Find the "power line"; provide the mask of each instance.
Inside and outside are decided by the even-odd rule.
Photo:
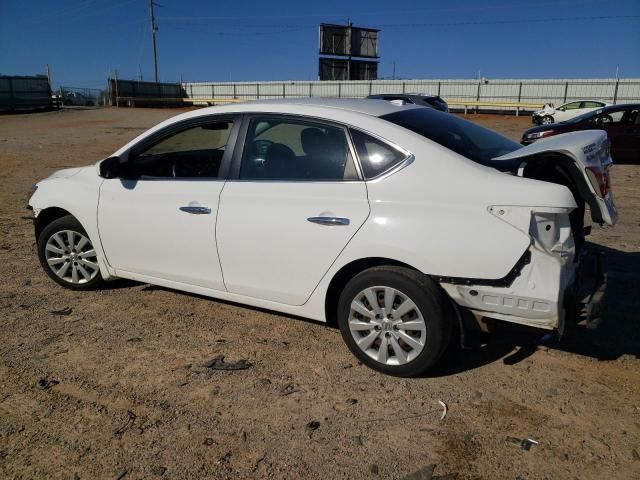
[[[488,25],[511,24],[542,23],[547,23],[567,21],[578,21],[609,20],[632,19],[640,18],[640,15],[620,15],[616,16],[595,16],[573,17],[565,17],[538,19],[517,19],[503,20],[481,21],[440,22],[428,23],[383,24],[377,24],[378,27],[390,28],[397,27],[421,27],[425,26],[434,27],[460,26],[471,25]]]
[[[587,16],[565,17],[533,19],[517,19],[477,21],[433,22],[421,22],[394,24],[376,24],[376,27],[387,29],[396,28],[429,27],[452,27],[476,25],[499,25],[560,22],[581,21],[598,21],[632,19],[639,19],[640,15],[612,15],[610,16]],[[235,25],[227,27],[216,27],[216,31],[208,33],[215,36],[248,36],[273,35],[317,28],[317,24],[283,26],[282,24],[276,25],[263,25]],[[181,17],[187,25],[174,25],[169,28],[176,30],[191,31],[197,29],[211,29],[210,25],[190,23],[191,17]],[[259,28],[263,31],[247,31],[246,28]],[[227,28],[233,31],[221,31],[221,29]],[[174,22],[180,17],[173,17]],[[197,19],[202,20],[202,16]]]

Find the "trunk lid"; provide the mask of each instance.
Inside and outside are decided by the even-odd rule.
[[[610,145],[606,132],[599,130],[587,130],[562,134],[539,140],[531,145],[518,149],[510,153],[492,159],[492,163],[500,170],[509,170],[521,176],[526,176],[525,171],[535,169],[537,163],[550,162],[559,162],[563,163],[571,180],[575,185],[574,193],[582,198],[590,207],[592,220],[596,223],[614,225],[617,220],[617,211],[611,189],[610,167],[613,163],[610,154]],[[501,163],[508,168],[500,168]]]

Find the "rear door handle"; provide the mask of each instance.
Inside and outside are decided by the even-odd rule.
[[[204,206],[198,206],[188,205],[190,206],[185,206],[179,207],[179,210],[187,213],[194,214],[210,214],[211,212],[211,208]]]
[[[310,222],[322,225],[333,226],[347,226],[350,224],[350,220],[348,218],[334,217],[327,217],[320,216],[316,217],[310,217],[306,219]]]

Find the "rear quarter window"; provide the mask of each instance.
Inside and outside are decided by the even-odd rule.
[[[372,179],[384,173],[389,171],[404,161],[409,155],[384,141],[358,130],[352,129],[351,136],[358,156],[360,161],[365,179]]]

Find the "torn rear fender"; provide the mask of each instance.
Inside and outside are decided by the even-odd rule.
[[[557,135],[539,140],[530,145],[493,159],[496,162],[520,160],[517,175],[545,180],[544,175],[550,173],[547,168],[539,169],[535,174],[536,168],[551,162],[559,162],[575,187],[572,191],[589,205],[593,222],[614,225],[617,220],[617,213],[611,189],[611,182],[609,169],[613,162],[610,155],[610,145],[606,132],[599,130],[587,130]]]

